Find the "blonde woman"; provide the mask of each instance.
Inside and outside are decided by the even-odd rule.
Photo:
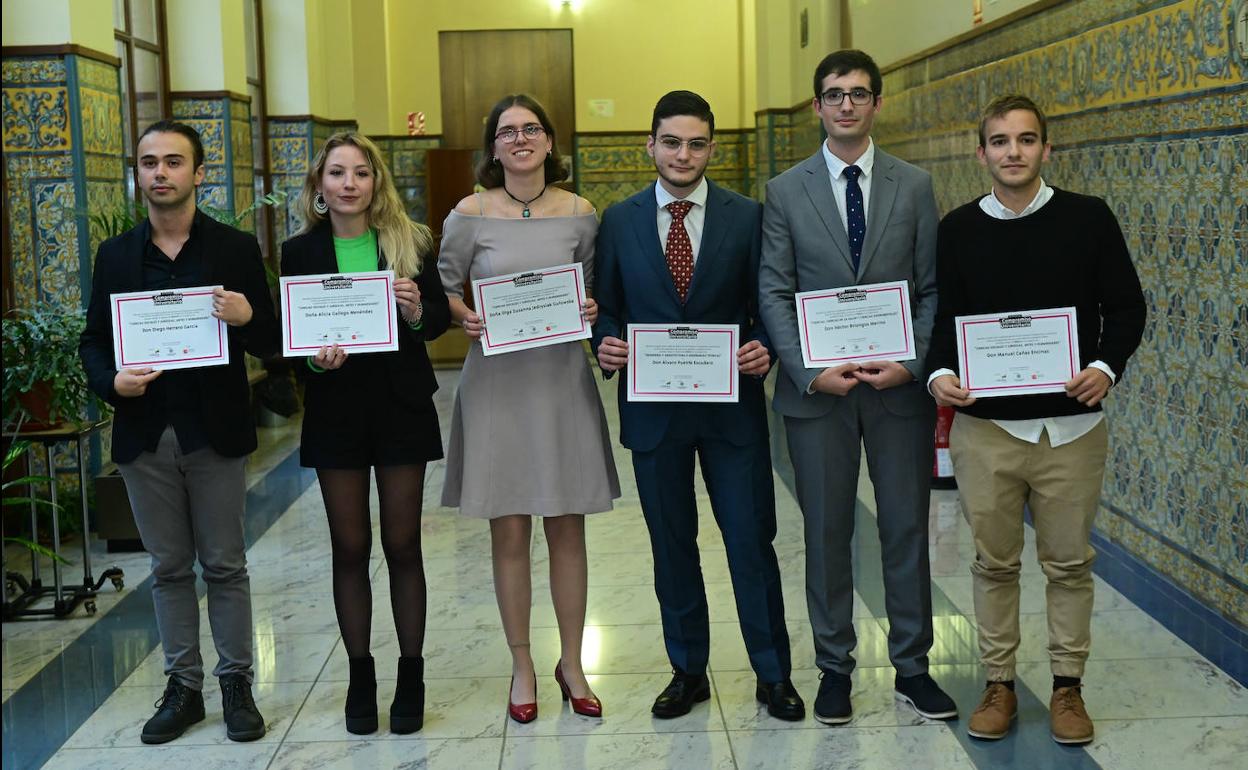
[[[460,508],[461,515],[489,519],[496,595],[514,668],[507,712],[515,722],[529,722],[537,717],[537,686],[529,642],[531,595],[530,543],[534,516],[540,517],[549,548],[551,593],[562,643],[553,678],[574,712],[594,719],[602,716],[602,705],[591,689],[580,663],[586,608],[587,578],[584,515],[610,510],[620,491],[603,409],[581,342],[571,342],[484,358],[478,341],[485,322],[461,298],[464,281],[580,261],[587,283],[592,285],[594,241],[598,223],[592,206],[582,198],[555,185],[569,176],[555,145],[555,130],[542,106],[527,95],[512,95],[499,101],[488,116],[483,140],[484,158],[476,173],[485,191],[464,199],[446,220],[438,265],[454,318],[473,342],[465,362],[455,404],[442,504]],[[591,298],[583,309],[586,320],[593,324],[598,307]]]
[[[392,607],[400,649],[395,696],[390,711],[391,732],[412,733],[423,725],[424,696],[422,651],[425,629],[426,591],[421,548],[421,511],[426,463],[443,457],[439,425],[432,398],[438,386],[424,345],[449,326],[449,307],[434,263],[425,261],[433,247],[429,229],[410,220],[377,147],[366,137],[347,131],[328,138],[304,184],[298,206],[306,224],[302,232],[282,246],[283,275],[365,272],[382,269],[394,270],[396,299],[401,318],[398,351],[353,356],[340,345],[325,346],[309,358],[300,464],[316,469],[332,536],[334,604],[351,671],[344,716],[349,733],[370,734],[378,728],[375,666],[369,650],[372,601],[368,569],[371,547],[369,471],[375,472],[380,504],[381,539],[390,578]]]

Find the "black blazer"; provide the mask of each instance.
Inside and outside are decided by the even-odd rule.
[[[195,237],[185,246],[202,252],[207,272],[205,285],[219,285],[246,296],[254,315],[244,327],[228,327],[230,364],[187,370],[200,378],[202,394],[200,417],[211,447],[224,457],[244,456],[256,448],[257,442],[250,406],[250,394],[244,360],[244,351],[263,359],[280,351],[279,330],[259,248],[254,236],[227,226],[197,210],[194,221]],[[85,329],[80,338],[79,353],[92,390],[114,407],[112,453],[115,463],[131,462],[158,439],[165,426],[152,409],[149,395],[130,398],[118,396],[112,387],[117,370],[114,359],[110,294],[142,290],[142,265],[151,223],[147,219],[131,230],[101,243],[97,252]]]
[[[450,326],[449,304],[432,255],[426,255],[421,272],[415,279],[420,292],[423,311],[421,329],[413,330],[405,323],[399,322],[399,347],[397,351],[350,356],[340,369],[308,375],[305,394],[306,413],[312,415],[323,409],[333,409],[359,403],[360,399],[381,400],[385,403],[409,405],[419,410],[439,387],[424,344],[440,335]],[[338,272],[331,227],[328,221],[322,221],[310,231],[291,238],[282,245],[281,271],[283,275],[329,274]],[[336,437],[311,431],[305,418],[304,444],[321,441],[334,442]],[[384,255],[378,254],[378,269],[386,269]]]

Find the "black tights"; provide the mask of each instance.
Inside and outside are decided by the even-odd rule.
[[[368,468],[360,469],[316,469],[328,518],[333,556],[333,593],[339,627],[348,656],[353,658],[369,656],[372,602],[370,578],[368,570],[371,547]],[[421,518],[425,464],[375,467],[380,506],[381,539],[390,578],[392,608],[402,657],[422,656],[426,615],[426,588],[421,548]]]

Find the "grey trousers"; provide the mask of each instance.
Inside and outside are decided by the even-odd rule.
[[[914,414],[899,414],[872,388],[859,384],[827,415],[808,419],[784,418],[798,499],[804,518],[807,599],[818,668],[848,675],[856,665],[851,652],[858,643],[852,620],[854,587],[851,556],[855,533],[855,501],[863,446],[874,489],[885,608],[889,622],[888,645],[890,659],[899,676],[926,674],[933,634],[928,543],[930,481],[934,451],[935,406],[926,393],[905,403],[918,405]],[[899,387],[918,388],[922,385],[912,383]]]
[[[246,492],[245,457],[227,459],[208,447],[183,455],[172,427],[165,429],[155,452],[145,452],[132,462],[119,465],[143,543],[152,558],[153,602],[165,659],[165,673],[192,689],[201,690],[204,676],[199,640],[199,611],[193,567],[198,556],[207,590],[208,616],[219,660],[213,675],[244,674],[250,682],[253,675],[252,611],[243,532],[243,516]]]

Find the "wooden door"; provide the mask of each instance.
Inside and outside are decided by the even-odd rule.
[[[556,130],[558,147],[564,158],[570,158],[575,127],[572,33],[570,29],[546,30],[500,30],[439,32],[439,43],[444,147],[481,149],[484,123],[492,106],[505,94],[526,93],[533,96],[545,107]]]

